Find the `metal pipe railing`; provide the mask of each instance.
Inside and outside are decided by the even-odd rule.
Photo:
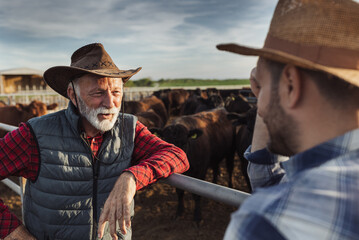
[[[182,189],[204,197],[212,199],[219,202],[222,202],[229,205],[238,207],[246,198],[250,196],[248,193],[226,187],[191,177],[175,173],[165,179],[161,180],[161,181],[174,187]],[[1,181],[8,186],[18,194],[22,197],[22,191],[19,186],[8,179],[5,179]],[[0,129],[3,129],[7,131],[11,131],[16,129],[17,127],[1,123],[0,124]]]
[[[8,186],[11,189],[16,193],[21,196],[22,196],[22,192],[19,185],[18,185],[9,179],[5,179],[1,180],[1,182]]]
[[[247,193],[226,187],[215,184],[205,181],[191,177],[175,173],[170,176],[162,181],[170,185],[190,192],[207,198],[233,206],[238,207],[242,204],[245,199],[251,195]]]
[[[12,131],[16,129],[17,129],[17,127],[10,125],[2,123],[0,123],[0,129],[7,131]]]

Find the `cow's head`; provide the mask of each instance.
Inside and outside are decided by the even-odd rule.
[[[231,94],[231,95],[227,97],[224,104],[227,111],[229,112],[244,113],[248,111],[251,107],[246,98],[241,95],[242,94],[237,95]]]
[[[200,129],[194,129],[188,130],[184,125],[180,124],[176,124],[174,125],[170,125],[161,130],[162,129],[150,129],[150,131],[161,138],[165,141],[169,143],[171,143],[180,148],[186,152],[187,151],[187,147],[190,142],[190,141],[194,141],[198,139],[203,133],[204,132]]]
[[[30,119],[31,118],[44,115],[48,113],[47,110],[52,110],[54,109],[59,105],[56,103],[49,105],[47,105],[40,101],[35,100],[28,104],[29,105],[18,103],[16,104],[16,108],[24,114],[22,115],[26,115],[26,118]]]
[[[255,107],[244,113],[237,113],[231,112],[227,114],[227,118],[233,122],[231,123],[235,126],[242,125],[247,125],[248,130],[251,132],[253,132],[256,118],[257,112],[257,108]]]

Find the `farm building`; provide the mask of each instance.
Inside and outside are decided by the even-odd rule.
[[[27,90],[37,90],[41,89],[42,90],[46,88],[46,84],[43,79],[43,72],[39,70],[27,68],[14,68],[16,69],[0,70],[0,94],[9,94]]]

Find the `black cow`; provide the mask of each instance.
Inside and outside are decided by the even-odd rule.
[[[156,130],[155,132],[166,141],[179,147],[186,152],[190,165],[190,169],[183,174],[200,179],[204,180],[209,167],[213,168],[213,182],[216,184],[219,170],[219,164],[223,158],[226,158],[227,171],[229,175],[228,186],[232,188],[232,182],[233,162],[235,151],[234,140],[235,132],[235,128],[227,118],[227,111],[223,108],[219,108],[212,111],[201,112],[193,115],[186,116],[182,116],[172,120],[163,130]],[[193,195],[195,201],[194,220],[199,224],[201,217],[200,196]],[[178,201],[177,216],[182,216],[184,209],[183,197],[185,195],[183,190],[177,189]]]
[[[252,108],[250,104],[248,103],[247,99],[240,94],[235,95],[233,94],[226,98],[225,103],[225,107],[228,112],[242,113],[246,113],[248,110]]]
[[[232,120],[233,126],[238,126],[236,135],[235,139],[236,151],[239,157],[240,163],[241,171],[246,181],[250,193],[252,191],[248,174],[247,172],[248,162],[244,157],[244,151],[248,148],[252,141],[254,128],[256,117],[257,111],[257,107],[251,109],[247,112],[242,114],[232,113],[228,114],[228,119]]]
[[[189,115],[197,113],[204,111],[207,111],[218,107],[222,107],[225,105],[224,104],[223,100],[220,95],[211,95],[207,98],[200,97],[196,95],[191,95],[186,101],[183,106],[181,110],[181,115]]]

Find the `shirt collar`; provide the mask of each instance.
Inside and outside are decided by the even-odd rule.
[[[359,129],[355,129],[340,136],[318,145],[312,148],[300,153],[293,156],[287,161],[281,163],[286,172],[286,174],[289,179],[293,177],[295,174],[308,169],[316,167],[330,160],[339,156],[347,153],[351,151],[359,149]]]

